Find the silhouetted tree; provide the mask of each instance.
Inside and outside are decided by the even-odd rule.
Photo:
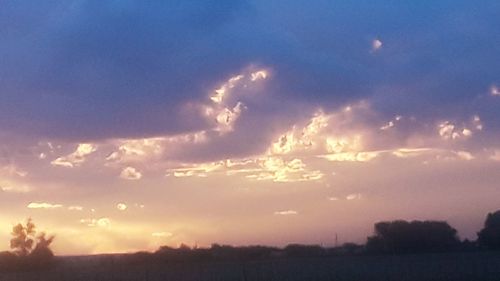
[[[495,250],[500,250],[500,210],[493,213],[488,213],[487,217],[485,221],[484,227],[478,234],[478,242],[480,246],[488,249]]]
[[[14,253],[20,256],[26,256],[30,253],[32,249],[34,244],[34,240],[36,231],[35,230],[35,226],[30,217],[27,221],[25,226],[20,223],[13,227],[12,232],[13,237],[10,242],[10,246]]]
[[[10,246],[17,258],[18,264],[21,268],[32,269],[42,268],[52,263],[54,255],[49,245],[54,241],[54,236],[47,237],[45,233],[42,232],[36,237],[36,227],[31,218],[26,221],[26,225],[19,223],[13,227],[12,232],[13,237],[10,242]]]
[[[48,261],[52,259],[54,255],[52,251],[49,247],[52,242],[54,238],[54,236],[52,236],[46,237],[46,234],[42,232],[37,238],[37,242],[35,247],[31,253],[30,255],[34,260],[44,263],[42,262]]]
[[[375,235],[368,238],[366,245],[367,251],[373,253],[407,253],[430,252],[438,252],[456,249],[460,242],[457,236],[457,231],[446,222],[438,221],[414,221],[410,222],[399,220],[391,222],[380,222],[375,224]]]

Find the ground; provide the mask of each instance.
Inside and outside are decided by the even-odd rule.
[[[68,257],[58,258],[58,266],[52,269],[40,272],[0,273],[0,281],[57,281],[61,280],[82,281],[156,281],[162,280],[183,281],[300,281],[364,281],[390,280],[399,281],[447,280],[460,281],[500,281],[500,252],[476,252],[471,253],[422,254],[418,255],[390,256],[351,256],[307,258],[281,258],[258,261],[238,262],[234,261],[216,262],[191,262],[159,263],[155,262],[123,263],[120,256],[110,256]]]

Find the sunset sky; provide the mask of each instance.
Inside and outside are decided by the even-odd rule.
[[[0,11],[0,250],[8,250],[11,226],[31,216],[40,229],[57,235],[53,247],[56,254],[84,254],[154,250],[161,245],[260,244],[281,246],[292,243],[334,244],[337,233],[339,242],[364,242],[376,221],[397,219],[446,220],[459,231],[460,238],[475,239],[488,212],[500,209],[500,1],[335,1],[331,0],[253,1],[69,1],[1,1]]]

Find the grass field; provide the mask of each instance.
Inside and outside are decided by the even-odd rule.
[[[78,281],[156,281],[164,280],[183,281],[205,280],[210,281],[321,281],[325,280],[354,281],[375,281],[379,280],[390,281],[420,281],[424,280],[475,281],[500,280],[500,252],[477,252],[475,253],[462,253],[428,254],[397,256],[353,256],[310,258],[286,258],[258,261],[236,262],[214,262],[138,263],[132,264],[122,262],[120,256],[105,256],[71,257],[58,258],[58,265],[50,270],[35,272],[0,273],[0,281],[57,281],[61,280]]]

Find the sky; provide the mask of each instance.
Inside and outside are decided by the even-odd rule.
[[[336,235],[339,243],[352,242],[363,243],[377,221],[398,220],[445,220],[458,230],[460,238],[475,239],[488,212],[500,209],[500,47],[500,1],[331,1],[262,1],[92,1],[70,0],[66,1],[2,1],[0,11],[0,228],[0,250],[8,250],[11,226],[31,216],[40,229],[56,236],[53,247],[56,254],[65,255],[154,250],[163,245],[260,244],[282,246],[291,243],[334,245]]]

